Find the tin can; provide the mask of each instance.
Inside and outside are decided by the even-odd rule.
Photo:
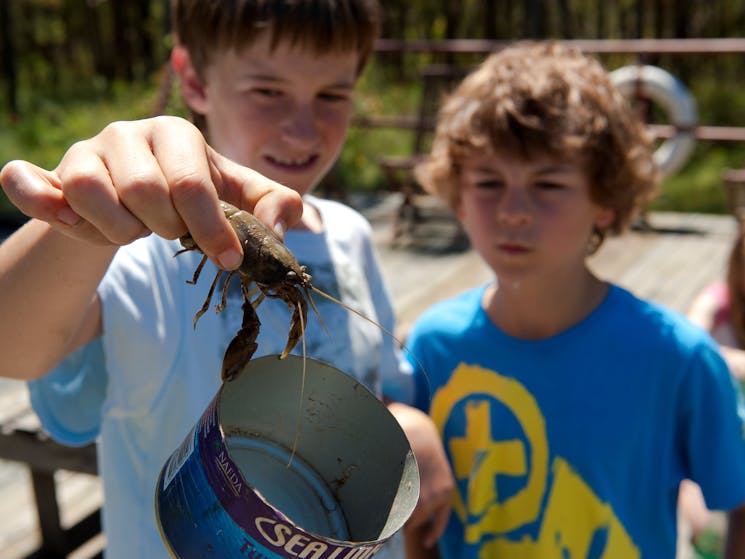
[[[155,491],[155,511],[161,535],[171,556],[180,559],[220,557],[339,559],[367,559],[403,526],[413,510],[419,495],[418,468],[407,439],[395,418],[371,392],[352,377],[320,361],[289,355],[284,360],[272,355],[252,360],[232,381],[223,384],[201,418],[162,467]]]

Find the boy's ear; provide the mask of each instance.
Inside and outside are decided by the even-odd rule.
[[[186,48],[182,46],[176,46],[172,49],[171,56],[171,64],[179,78],[182,95],[183,98],[191,110],[199,114],[204,114],[207,110],[207,98],[204,84],[193,65],[189,54]]]
[[[458,221],[462,222],[464,217],[463,206],[461,197],[460,192],[456,192],[454,200],[450,200],[449,205],[452,212]]]
[[[615,218],[615,210],[609,208],[601,207],[598,212],[595,221],[595,226],[601,229],[607,229],[613,222]]]

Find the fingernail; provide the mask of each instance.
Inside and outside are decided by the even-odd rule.
[[[284,238],[286,230],[286,225],[284,221],[283,220],[279,220],[274,226],[273,228],[274,232],[278,237],[280,240],[284,240]]]
[[[71,209],[68,206],[59,210],[56,215],[57,219],[61,222],[69,226],[73,226],[79,223],[81,219],[81,217]]]
[[[218,257],[218,261],[221,267],[228,270],[232,270],[238,268],[242,261],[242,255],[237,251],[233,249],[228,249],[220,254]]]

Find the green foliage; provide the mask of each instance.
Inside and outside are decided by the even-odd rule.
[[[26,159],[46,169],[53,169],[70,146],[76,141],[94,136],[109,122],[149,117],[153,111],[160,84],[159,77],[150,83],[137,85],[119,83],[112,87],[109,94],[86,99],[72,98],[65,100],[49,98],[43,95],[31,96],[27,102],[35,109],[22,118],[12,118],[7,115],[0,116],[0,167],[12,159]],[[18,212],[11,205],[4,194],[0,192],[0,219],[16,219]],[[186,115],[175,88],[171,93],[166,111],[171,114]]]
[[[34,99],[34,111],[27,116],[10,122],[6,119],[4,127],[5,133],[0,134],[0,160],[5,161],[18,158],[29,159],[46,168],[54,167],[66,149],[73,142],[93,135],[110,121],[123,118],[127,112],[133,117],[140,117],[148,112],[136,109],[144,102],[141,91],[130,90],[127,94],[114,95],[110,98],[82,102],[73,98],[67,102],[50,99]],[[124,107],[134,107],[130,110],[120,111]]]
[[[108,123],[116,120],[142,118],[150,115],[156,102],[160,77],[144,85],[133,85],[120,82],[111,88],[108,94],[101,93],[86,99],[72,98],[67,100],[53,99],[42,95],[30,96],[27,103],[35,109],[24,118],[13,120],[5,114],[0,119],[0,164],[19,158],[29,160],[45,168],[54,168],[68,147],[77,140],[93,136]],[[724,169],[745,167],[745,146],[738,144],[717,144],[710,142],[699,142],[692,158],[678,174],[666,180],[652,206],[653,210],[715,213],[728,212],[721,174]],[[391,129],[370,129],[352,126],[333,178],[346,189],[370,191],[387,188],[377,163],[382,156],[404,155],[410,152],[413,139],[411,130]],[[419,93],[419,82],[397,80],[394,72],[374,61],[360,81],[355,110],[357,115],[373,117],[415,114]],[[698,102],[711,117],[725,110],[721,106],[745,107],[745,94],[718,87],[712,82],[699,85]],[[185,111],[174,86],[165,113],[185,115]],[[4,196],[0,194],[0,217],[12,215],[15,211]]]
[[[159,73],[170,46],[168,0],[73,2],[66,0],[28,0],[0,4],[0,23],[9,26],[0,44],[0,164],[17,157],[30,160],[45,168],[53,168],[72,142],[92,136],[112,120],[139,118],[150,115],[156,102]],[[485,38],[516,40],[527,37],[577,38],[625,38],[640,32],[646,36],[737,36],[745,21],[745,4],[716,0],[705,5],[668,0],[659,0],[654,11],[643,0],[546,3],[534,0],[499,3],[476,0],[381,0],[384,16],[383,36],[413,39],[440,39],[450,37]],[[745,63],[742,55],[684,56],[666,54],[645,56],[645,62],[663,66],[688,85],[698,101],[701,124],[724,126],[745,126],[745,94],[738,85]],[[375,55],[360,82],[355,114],[370,117],[416,115],[419,94],[418,69],[427,64],[443,62],[471,66],[480,60],[482,55],[405,53]],[[665,181],[652,209],[711,212],[727,212],[721,174],[725,168],[745,167],[743,144],[700,142],[691,161],[675,176]],[[351,127],[346,146],[331,179],[347,189],[385,189],[386,185],[378,164],[379,157],[410,154],[414,137],[412,130]],[[610,69],[635,60],[623,54],[601,56]],[[174,92],[165,112],[185,114]],[[657,108],[651,114],[653,122],[666,122],[666,115]],[[0,215],[8,210],[8,203],[0,194]]]
[[[679,173],[665,180],[661,186],[659,195],[652,205],[652,209],[671,211],[711,213],[728,213],[722,173],[725,169],[743,167],[743,146],[732,147],[711,145],[700,143],[691,159]]]
[[[347,142],[336,168],[337,178],[347,188],[366,190],[372,190],[385,187],[377,162],[381,156],[405,155],[410,152],[413,140],[412,131],[397,129],[372,129],[352,126],[348,134]],[[359,82],[356,97],[355,114],[360,117],[392,117],[416,113],[417,103],[419,96],[418,83],[397,80],[393,72],[388,68],[373,61]]]

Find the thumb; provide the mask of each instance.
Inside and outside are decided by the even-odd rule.
[[[72,225],[80,220],[79,216],[72,210],[65,200],[61,188],[61,182],[56,173],[44,169],[25,161],[16,160],[7,163],[0,172],[0,183],[9,201],[24,214],[51,223],[58,223],[66,225]]]
[[[298,223],[302,215],[303,205],[301,196],[295,191],[276,182],[249,168],[238,164],[208,147],[208,151],[213,175],[213,181],[221,199],[253,214],[282,239],[286,230]]]

